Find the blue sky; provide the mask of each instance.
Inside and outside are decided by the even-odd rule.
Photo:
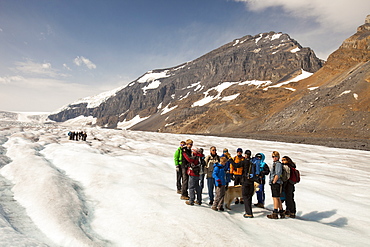
[[[17,111],[49,112],[57,109],[80,98],[90,96],[122,86],[138,78],[148,70],[171,67],[197,58],[226,43],[243,36],[272,31],[287,33],[305,47],[311,47],[320,58],[326,59],[329,54],[338,48],[345,39],[355,33],[358,26],[364,23],[366,15],[370,13],[370,0],[304,0],[168,0],[164,1],[134,0],[117,1],[113,0],[100,1],[86,0],[0,0],[0,110]]]

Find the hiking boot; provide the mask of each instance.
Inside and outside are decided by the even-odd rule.
[[[177,190],[177,194],[181,194],[182,191],[181,190]]]
[[[240,200],[240,204],[244,204],[244,201],[242,200]]]
[[[238,197],[235,201],[235,204],[239,204],[239,200]]]
[[[193,206],[194,204],[194,203],[189,201],[185,201],[186,204],[189,205]]]
[[[225,208],[221,207],[220,206],[219,211],[224,211],[224,209]]]
[[[264,208],[264,204],[262,203],[257,203],[253,205],[260,208]]]
[[[201,205],[203,203],[196,201],[195,202],[196,205]]]
[[[295,213],[290,213],[289,217],[292,218],[296,218],[296,217]]]
[[[216,206],[212,206],[211,209],[215,211],[219,211],[218,210]]]
[[[254,218],[254,216],[252,215],[244,214],[243,217],[246,218]]]
[[[290,217],[291,212],[288,210],[287,210],[284,212],[286,217]]]
[[[212,206],[213,205],[213,201],[210,201],[209,204],[210,205]]]
[[[185,196],[181,196],[180,199],[183,200],[189,200],[189,197]]]
[[[266,216],[270,219],[278,219],[278,214],[274,212],[271,214]]]
[[[284,212],[283,210],[279,212],[280,216],[281,219],[285,218],[285,210]]]

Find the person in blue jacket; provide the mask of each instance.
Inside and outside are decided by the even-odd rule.
[[[214,166],[213,173],[213,177],[215,180],[216,192],[216,196],[212,206],[212,209],[216,211],[221,210],[219,211],[224,211],[224,207],[223,207],[225,192],[226,179],[225,166],[227,161],[227,157],[221,157],[219,162],[215,163]]]
[[[257,191],[256,192],[258,203],[254,204],[254,206],[262,208],[264,208],[265,200],[265,189],[264,191],[265,183],[265,176],[269,174],[270,172],[269,166],[264,162],[266,156],[262,153],[257,153],[253,159],[252,157],[252,162],[256,167],[259,179],[257,182],[261,185],[259,185],[259,190]]]

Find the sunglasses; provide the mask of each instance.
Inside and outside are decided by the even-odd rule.
[[[272,158],[278,158],[278,156],[272,156]]]
[[[213,151],[217,151],[214,149],[210,150]]]

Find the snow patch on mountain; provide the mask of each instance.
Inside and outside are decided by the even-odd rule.
[[[128,129],[133,126],[140,122],[145,120],[151,116],[141,118],[139,115],[136,115],[133,119],[126,121],[126,119],[123,120],[125,121],[119,122],[117,123],[117,127],[123,129]]]
[[[266,90],[266,91],[270,88],[278,88],[288,84],[292,82],[297,82],[301,80],[305,79],[311,76],[313,73],[308,72],[301,69],[301,74],[290,80],[285,81],[265,88],[262,90]],[[291,88],[285,88],[291,90],[293,89]]]
[[[140,83],[153,82],[151,81],[157,80],[161,78],[169,77],[170,75],[167,74],[168,70],[164,70],[166,71],[159,72],[153,73],[155,72],[149,71],[143,76],[136,81]]]
[[[279,39],[281,37],[282,33],[277,33],[271,36],[271,41],[277,39]]]
[[[146,91],[151,89],[155,89],[159,87],[161,83],[159,80],[155,80],[153,81],[146,86],[142,88],[144,95],[146,95]]]
[[[72,126],[79,126],[94,125],[96,124],[97,118],[95,118],[91,116],[86,117],[84,116],[80,116],[72,119],[70,119],[64,122],[65,125]]]
[[[272,82],[270,81],[262,81],[256,80],[252,80],[250,81],[245,81],[238,84],[241,85],[250,85],[257,86],[257,88],[266,86],[272,84]]]
[[[236,94],[228,96],[222,98],[221,101],[230,101],[235,99],[241,94],[239,93]]]
[[[209,89],[205,92],[204,93],[205,97],[202,99],[193,103],[191,107],[202,106],[209,103],[213,100],[216,99],[220,99],[220,96],[223,91],[224,90],[231,86],[235,84],[237,82],[225,82]],[[217,92],[219,93],[215,96],[208,96],[208,94],[213,90],[219,91]]]
[[[352,91],[351,90],[347,90],[343,92],[337,97],[339,97],[343,95],[348,94]]]
[[[299,47],[297,47],[291,50],[290,51],[291,53],[295,53],[301,50]]]
[[[95,108],[99,106],[104,102],[108,100],[110,97],[114,97],[116,94],[118,92],[126,87],[127,85],[120,87],[112,90],[101,93],[96,95],[83,98],[76,101],[63,107],[52,113],[50,114],[56,114],[63,111],[70,109],[73,109],[73,106],[76,105],[80,104],[87,103],[87,108]]]
[[[169,103],[165,108],[164,107],[161,113],[161,115],[163,115],[173,110],[178,107],[177,105],[172,107],[169,107]]]

